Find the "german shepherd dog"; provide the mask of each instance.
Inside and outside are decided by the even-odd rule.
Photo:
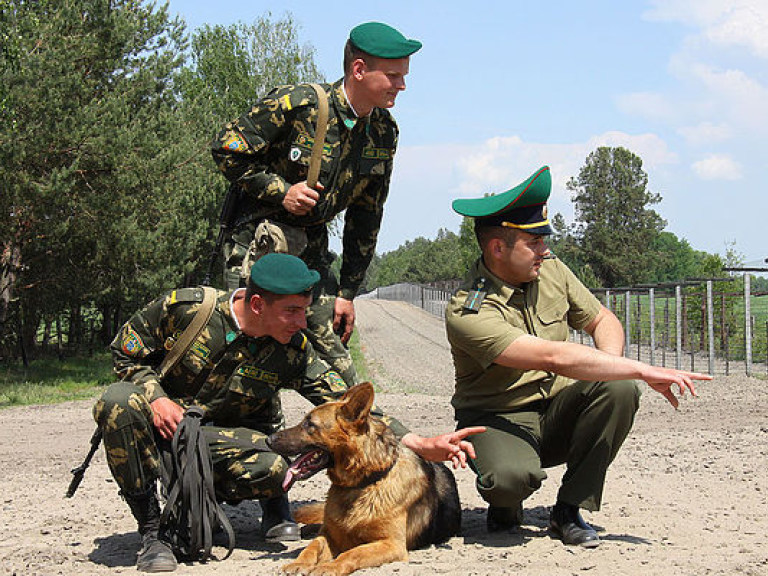
[[[325,468],[331,482],[325,504],[311,504],[296,511],[295,518],[305,524],[322,524],[318,536],[301,552],[296,560],[282,567],[283,572],[290,574],[346,575],[360,569],[408,559],[408,550],[444,542],[460,531],[461,511],[456,483],[452,473],[444,464],[427,462],[399,442],[390,428],[370,413],[374,398],[373,385],[367,382],[350,388],[340,400],[323,404],[311,410],[297,426],[273,434],[269,439],[271,449],[286,457],[298,456],[291,466],[283,486],[286,491],[297,480],[304,479]]]

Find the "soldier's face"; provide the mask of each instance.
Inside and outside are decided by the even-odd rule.
[[[398,93],[406,89],[405,78],[409,71],[409,57],[398,59],[371,58],[359,68],[360,94],[371,107],[390,108],[394,106]]]
[[[275,298],[270,302],[264,300],[261,316],[263,321],[262,326],[265,335],[271,337],[282,344],[287,344],[298,331],[306,328],[306,311],[310,304],[312,299],[311,295],[288,295]]]
[[[514,242],[510,245],[502,241],[498,241],[498,270],[492,270],[495,274],[508,283],[514,285],[520,285],[535,280],[539,276],[542,263],[544,258],[549,256],[550,252],[545,242],[545,236],[532,234],[522,231],[516,231]]]

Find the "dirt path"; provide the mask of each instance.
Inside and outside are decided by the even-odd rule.
[[[541,490],[526,502],[524,526],[516,533],[488,535],[484,527],[484,504],[475,491],[473,474],[467,470],[456,471],[463,507],[464,533],[445,545],[412,552],[409,564],[397,564],[361,572],[372,575],[572,575],[768,575],[768,548],[764,542],[768,527],[768,397],[764,380],[731,375],[701,386],[699,399],[685,401],[677,413],[650,389],[644,396],[635,427],[609,473],[602,511],[586,517],[599,529],[604,543],[594,551],[567,548],[547,535],[548,506],[552,504],[563,469],[553,469]],[[83,458],[93,428],[89,401],[10,409],[0,411],[0,573],[22,576],[136,574],[134,564],[138,541],[134,525],[99,452],[75,499],[63,499],[72,468]],[[361,343],[372,364],[372,377],[383,391],[376,402],[419,433],[433,434],[453,427],[449,405],[452,371],[441,320],[402,303],[360,300],[358,306]],[[264,544],[256,535],[259,506],[247,503],[227,508],[237,532],[237,550],[226,562],[180,567],[178,574],[279,574],[279,566],[294,556],[307,541],[288,546]],[[328,481],[321,475],[293,489],[293,504],[322,498]],[[309,404],[291,393],[285,399],[288,421],[296,421]]]

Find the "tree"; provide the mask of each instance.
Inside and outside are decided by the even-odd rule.
[[[648,176],[642,169],[642,160],[627,149],[602,147],[589,155],[577,178],[571,178],[566,187],[572,192],[576,215],[575,235],[581,248],[584,260],[605,287],[635,284],[649,280],[649,271],[653,269],[654,251],[648,250],[666,223],[656,212],[647,206],[660,202],[660,195],[647,191]]]

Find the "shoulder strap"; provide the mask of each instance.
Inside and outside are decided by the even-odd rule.
[[[318,180],[326,134],[328,121],[328,99],[325,90],[317,83],[308,84],[315,90],[318,100],[318,115],[314,141],[311,153],[309,170],[307,180],[307,186],[314,189]]]
[[[183,355],[187,352],[194,341],[200,334],[212,316],[216,301],[216,291],[213,287],[204,286],[202,288],[204,293],[202,302],[200,307],[192,320],[182,333],[177,341],[162,361],[157,370],[160,381],[174,368]]]

